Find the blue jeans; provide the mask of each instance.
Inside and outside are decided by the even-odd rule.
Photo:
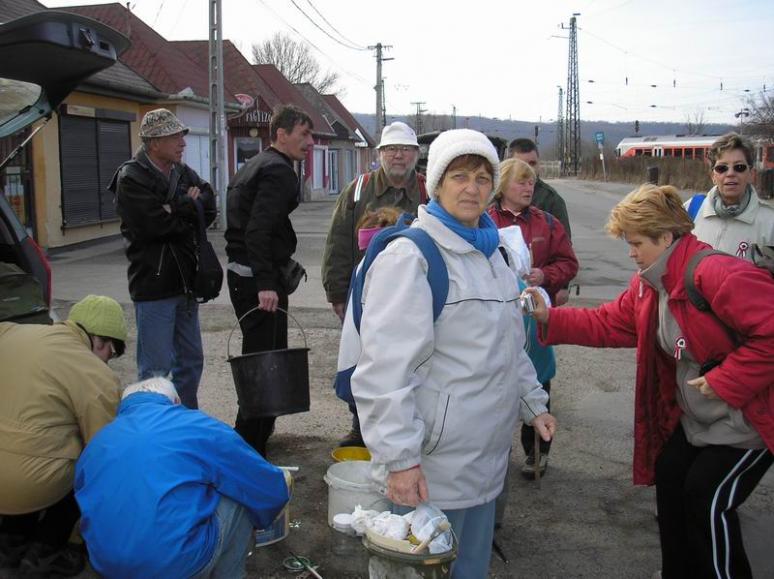
[[[457,557],[452,564],[451,573],[451,579],[487,579],[489,568],[494,534],[495,508],[496,499],[484,504],[464,509],[441,509],[448,519],[457,538]],[[393,505],[392,512],[402,515],[414,510],[408,506]]]
[[[203,353],[198,314],[198,304],[184,296],[178,296],[167,299],[135,302],[135,308],[137,331],[137,355],[138,379],[142,380],[156,376],[170,377],[183,404],[189,408],[198,409],[197,392],[203,368]]]
[[[248,553],[254,539],[253,528],[245,508],[228,498],[222,495],[215,514],[218,524],[218,540],[211,560],[191,579],[205,579],[212,578],[235,579],[245,577],[245,569]]]

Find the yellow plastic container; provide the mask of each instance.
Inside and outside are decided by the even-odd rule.
[[[331,453],[332,458],[337,462],[350,461],[371,461],[371,455],[367,448],[356,446],[346,446],[334,449]]]

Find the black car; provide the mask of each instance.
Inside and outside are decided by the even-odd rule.
[[[115,63],[118,55],[129,46],[128,40],[113,29],[101,23],[78,15],[53,11],[43,11],[0,24],[0,139],[15,135],[40,119],[49,118],[70,92],[85,79]],[[0,159],[0,321],[39,322],[48,320],[52,296],[51,269],[45,254],[20,222],[3,192],[6,165],[31,139],[43,122],[5,159]]]

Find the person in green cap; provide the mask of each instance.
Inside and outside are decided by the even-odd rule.
[[[114,419],[120,396],[120,381],[107,364],[109,360],[124,353],[127,336],[126,322],[121,306],[110,297],[90,295],[73,306],[66,321],[50,325],[0,323],[0,465],[0,569],[15,568],[35,576],[74,576],[86,565],[84,553],[67,542],[80,514],[73,492],[75,464],[84,447],[101,428]]]

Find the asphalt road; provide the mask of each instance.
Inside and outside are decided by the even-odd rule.
[[[511,561],[508,565],[493,556],[491,577],[571,577],[648,578],[660,565],[653,489],[631,486],[631,462],[634,366],[633,350],[599,350],[565,346],[557,348],[558,372],[552,387],[553,410],[559,421],[559,431],[551,453],[550,466],[540,488],[516,475],[511,477],[508,515],[497,540]],[[329,452],[346,430],[348,412],[329,388],[335,369],[339,329],[337,320],[327,306],[321,286],[319,267],[333,201],[305,203],[291,216],[299,238],[298,260],[305,265],[310,278],[291,298],[291,310],[304,328],[310,352],[311,412],[280,418],[268,452],[275,463],[301,466],[291,507],[292,527],[288,540],[258,550],[248,561],[249,577],[290,577],[280,565],[291,549],[314,560],[322,577],[367,577],[360,561],[346,561],[332,552],[326,521],[327,485],[321,480],[330,462]],[[572,224],[574,245],[582,266],[579,275],[580,295],[572,297],[571,305],[588,306],[615,297],[625,286],[633,271],[624,242],[608,238],[603,230],[609,210],[632,186],[565,180],[551,182],[566,199]],[[89,293],[108,294],[125,304],[130,319],[134,316],[126,288],[126,264],[120,239],[54,253],[54,294],[64,316],[71,303]],[[203,410],[231,424],[237,407],[225,351],[234,319],[225,288],[222,296],[200,309],[206,354],[205,371],[200,389],[200,404]],[[770,549],[774,525],[774,473],[770,472],[740,512],[757,577],[774,577],[774,555]],[[124,382],[134,380],[134,360],[129,356],[112,363]],[[213,230],[210,236],[223,257],[222,233]],[[299,330],[291,329],[291,345],[301,345],[304,339]],[[511,460],[517,470],[523,458],[516,449]],[[134,353],[132,326],[127,352]],[[230,348],[238,350],[238,331]]]

